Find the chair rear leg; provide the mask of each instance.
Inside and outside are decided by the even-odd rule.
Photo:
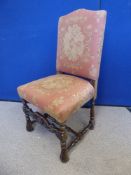
[[[66,144],[67,140],[67,135],[66,130],[64,125],[63,124],[60,128],[60,138],[61,148],[61,152],[60,157],[61,161],[65,163],[65,162],[69,161],[68,153],[67,146],[67,142]]]
[[[93,130],[95,125],[95,108],[94,110],[95,106],[95,100],[93,98],[92,103],[92,105],[90,111],[90,117],[89,126],[90,130]]]

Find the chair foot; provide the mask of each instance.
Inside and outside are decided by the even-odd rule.
[[[27,119],[26,126],[26,130],[30,132],[34,130],[32,123],[33,122],[29,119],[28,121]]]
[[[95,125],[95,120],[90,120],[89,123],[89,129],[92,130],[94,129]]]
[[[61,161],[64,163],[68,162],[69,161],[68,150],[62,150],[60,156]]]

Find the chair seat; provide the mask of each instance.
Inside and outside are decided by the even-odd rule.
[[[56,74],[58,75],[54,75],[34,81],[18,87],[18,92],[21,98],[22,98],[41,109],[42,111],[47,113],[53,117],[59,122],[62,123],[66,121],[70,116],[70,115],[78,109],[84,104],[91,99],[94,95],[94,89],[92,85],[86,80],[74,76],[61,74]]]

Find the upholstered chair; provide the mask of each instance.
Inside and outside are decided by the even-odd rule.
[[[56,134],[61,144],[61,151],[60,158],[62,162],[66,162],[69,160],[68,153],[71,148],[79,142],[85,133],[90,130],[94,129],[95,121],[94,107],[96,94],[96,83],[98,79],[101,59],[101,54],[103,42],[105,26],[106,18],[106,11],[102,10],[98,11],[93,11],[84,9],[80,9],[64,16],[60,17],[58,27],[58,40],[57,55],[56,68],[57,74],[42,78],[18,87],[18,93],[22,100],[23,104],[23,110],[25,114],[26,120],[26,127],[27,131],[32,131],[34,126],[34,122],[38,122],[45,126],[48,130]],[[75,112],[86,103],[89,101],[91,101],[90,115],[90,119],[88,124],[82,129],[78,132],[75,131],[70,127],[66,125],[66,122],[72,115]],[[39,110],[39,112],[34,111],[29,107],[28,103],[35,105]],[[71,142],[67,144],[67,139],[70,133],[74,135]]]

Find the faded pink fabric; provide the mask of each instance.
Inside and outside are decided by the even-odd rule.
[[[70,116],[70,115],[78,109],[85,103],[91,99],[94,95],[94,89],[92,85],[87,81],[77,77],[68,75],[60,74],[56,75],[55,75],[40,79],[26,84],[19,87],[18,88],[18,92],[21,98],[22,98],[33,104],[41,109],[42,111],[47,113],[56,119],[57,121],[62,122],[66,121]]]
[[[99,73],[99,69],[101,56],[101,52],[103,41],[103,37],[105,25],[106,13],[105,11],[91,11],[83,9],[80,9],[60,18],[59,24],[58,41],[57,64],[57,71],[73,74],[69,75],[60,74],[51,76],[34,81],[18,87],[18,92],[20,97],[40,108],[42,111],[47,113],[53,117],[58,121],[62,123],[68,119],[70,115],[95,96],[95,91],[92,85],[86,80],[73,76],[76,75],[83,77],[92,79],[97,80]]]
[[[57,71],[63,72],[88,78],[95,80],[97,80],[99,75],[99,70],[101,58],[101,53],[102,49],[104,32],[106,19],[106,11],[102,10],[98,11],[93,11],[84,9],[80,9],[73,12],[67,15],[61,17],[59,21],[58,32],[58,41],[57,62]]]

